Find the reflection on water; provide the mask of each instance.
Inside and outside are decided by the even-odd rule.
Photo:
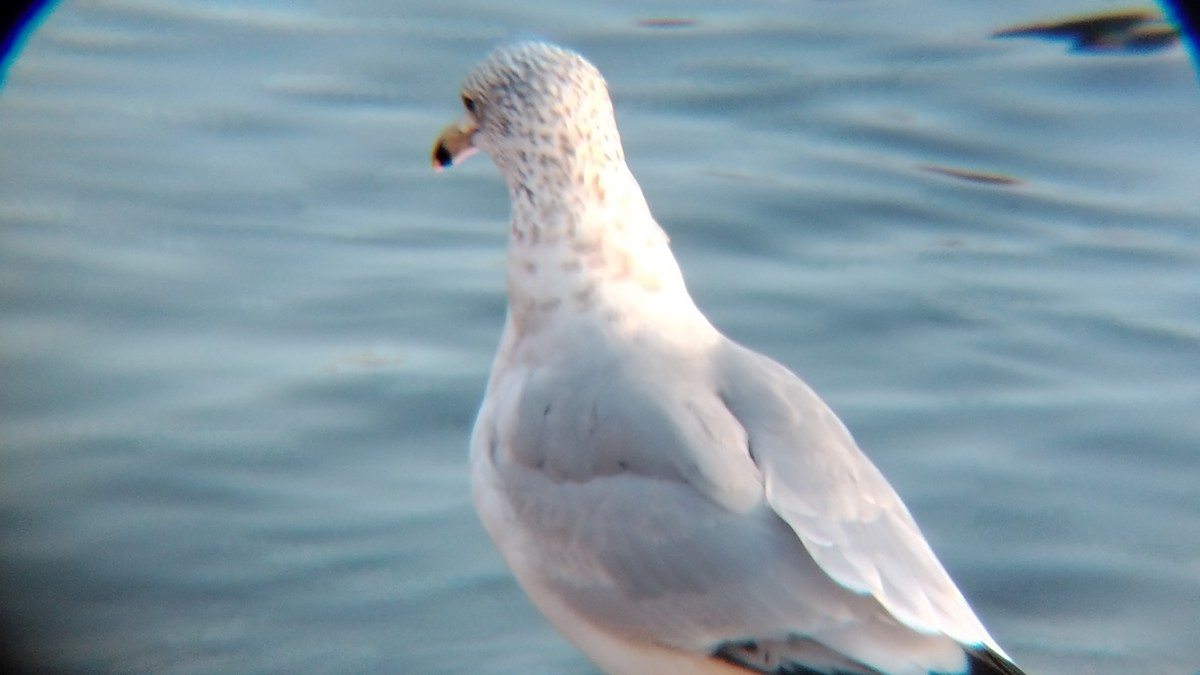
[[[466,487],[465,444],[503,318],[504,188],[485,160],[435,178],[427,165],[430,139],[457,111],[457,84],[470,65],[504,36],[545,34],[586,52],[609,76],[632,166],[672,240],[698,303],[728,334],[791,365],[829,399],[903,495],[992,632],[1031,673],[1190,673],[1200,667],[1194,636],[1200,584],[1197,476],[1200,433],[1200,304],[1197,300],[1200,130],[1195,81],[1179,45],[1147,53],[1072,53],[1038,40],[992,39],[994,32],[1048,18],[1040,3],[700,3],[686,6],[334,2],[112,0],[63,3],[31,38],[0,94],[0,439],[0,614],[26,659],[56,672],[594,673],[528,606],[475,521]],[[1072,0],[1054,14],[1090,14],[1108,7]]]

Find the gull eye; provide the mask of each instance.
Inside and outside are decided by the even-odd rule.
[[[462,101],[464,106],[470,113],[475,114],[477,111],[477,105],[476,101],[472,98],[464,94],[462,97]]]

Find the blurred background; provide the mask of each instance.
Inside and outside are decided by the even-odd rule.
[[[507,194],[486,157],[435,177],[429,158],[433,136],[460,113],[460,79],[497,41],[542,35],[583,51],[609,78],[630,163],[672,241],[697,303],[728,335],[787,364],[824,395],[896,487],[991,632],[1031,674],[1185,674],[1199,672],[1200,534],[1200,95],[1185,45],[1155,8],[1095,0],[965,2],[961,0],[563,3],[351,0],[63,0],[43,12],[7,63],[0,105],[0,623],[13,666],[44,673],[596,673],[535,613],[505,569],[472,512],[465,445],[503,322]]]

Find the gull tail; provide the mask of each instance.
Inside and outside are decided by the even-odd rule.
[[[1027,675],[1012,662],[988,648],[984,647],[980,649],[971,649],[967,651],[969,675]]]
[[[751,641],[726,643],[712,655],[716,658],[746,669],[747,673],[767,675],[886,675],[886,673],[844,656],[814,641],[801,638],[792,638],[782,642],[767,643]],[[964,649],[967,657],[967,671],[958,675],[1026,675],[1020,668],[1006,658],[987,647],[969,648]]]

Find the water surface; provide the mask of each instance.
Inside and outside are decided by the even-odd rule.
[[[1112,7],[1097,1],[992,3],[916,0],[898,2],[502,3],[111,0],[61,3],[29,40],[0,95],[0,615],[27,660],[55,673],[595,673],[528,605],[475,520],[466,483],[466,442],[504,316],[503,260],[507,199],[495,169],[482,157],[440,177],[428,169],[431,140],[458,113],[458,83],[471,64],[507,36],[546,35],[585,52],[609,77],[631,165],[672,240],[696,300],[722,330],[792,367],[828,399],[897,488],[990,630],[1031,673],[1193,673],[1200,669],[1200,495],[1200,192],[1200,97],[1184,49],[1080,54],[1057,42],[989,36],[1007,26]]]

